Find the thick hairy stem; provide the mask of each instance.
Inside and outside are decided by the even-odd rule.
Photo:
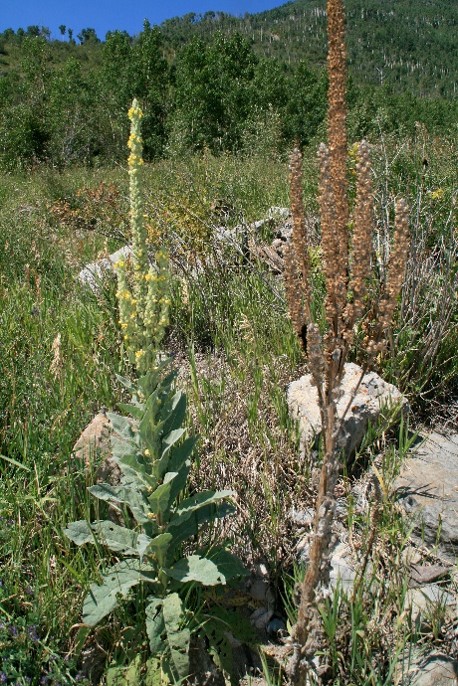
[[[314,533],[310,549],[309,564],[300,589],[300,602],[298,610],[298,618],[292,634],[294,650],[289,666],[289,675],[294,686],[305,686],[308,672],[315,654],[320,649],[321,625],[318,610],[318,589],[320,582],[325,583],[329,576],[329,555],[332,538],[332,526],[335,510],[334,488],[339,471],[339,462],[335,447],[336,436],[335,432],[336,418],[336,404],[332,402],[325,407],[321,406],[324,430],[324,454],[316,503],[314,523]]]

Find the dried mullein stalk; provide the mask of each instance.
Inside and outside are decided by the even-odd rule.
[[[369,355],[380,349],[380,340],[391,323],[402,284],[408,249],[408,210],[404,201],[399,201],[396,208],[395,234],[386,283],[377,302],[368,303],[367,281],[371,274],[372,237],[374,225],[372,179],[368,144],[363,141],[358,148],[356,197],[350,223],[347,175],[346,90],[346,66],[344,12],[342,0],[327,0],[328,29],[328,69],[329,77],[328,146],[322,144],[318,152],[320,169],[319,200],[322,237],[321,241],[326,292],[325,307],[326,331],[321,335],[317,322],[312,321],[310,269],[301,190],[301,159],[298,151],[294,151],[291,162],[291,198],[293,222],[293,235],[286,263],[285,284],[289,310],[294,329],[301,339],[313,381],[317,388],[322,427],[323,459],[315,508],[314,533],[310,548],[310,560],[301,588],[297,622],[292,631],[293,652],[288,669],[292,685],[305,686],[315,657],[321,648],[322,634],[319,611],[320,590],[329,575],[329,560],[335,504],[334,491],[340,468],[340,457],[337,445],[343,418],[337,416],[336,403],[341,391],[340,386],[349,349],[353,341],[355,327],[359,326],[367,310],[377,313],[365,341]]]

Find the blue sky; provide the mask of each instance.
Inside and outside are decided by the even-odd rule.
[[[0,0],[0,31],[10,28],[16,30],[20,27],[25,28],[30,25],[46,26],[51,30],[53,39],[60,37],[58,26],[62,24],[72,28],[75,36],[85,27],[94,28],[100,38],[104,38],[108,30],[122,29],[132,34],[140,33],[145,17],[153,24],[161,23],[165,19],[191,12],[202,13],[209,10],[218,10],[237,15],[247,12],[254,13],[284,4],[285,0],[210,0],[42,0]]]

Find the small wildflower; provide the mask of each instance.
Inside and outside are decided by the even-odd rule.
[[[433,191],[430,191],[430,196],[432,200],[442,200],[444,196],[445,193],[443,188],[438,188]]]

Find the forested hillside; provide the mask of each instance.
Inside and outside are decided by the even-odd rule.
[[[122,31],[109,32],[102,42],[91,27],[83,29],[75,37],[73,29],[61,24],[59,40],[51,39],[49,28],[34,26],[18,30],[6,29],[0,35],[0,165],[7,169],[44,162],[59,166],[110,162],[122,158],[127,130],[125,111],[133,97],[139,98],[147,114],[143,122],[146,159],[156,159],[172,152],[208,148],[214,152],[242,150],[261,144],[280,152],[298,139],[305,145],[324,129],[326,80],[324,68],[326,46],[324,1],[297,0],[270,11],[238,18],[215,12],[172,19],[155,28],[146,21],[142,33],[133,37]],[[455,3],[402,0],[395,2],[349,0],[348,13],[350,135],[355,138],[378,136],[380,130],[413,133],[418,122],[430,131],[443,132],[456,124],[458,113],[456,93],[458,62],[454,45],[458,13]]]
[[[456,44],[456,32],[458,28],[458,6],[449,0],[430,1],[426,0],[400,0],[383,2],[379,0],[348,0],[347,5],[347,23],[350,70],[357,82],[375,85],[389,85],[392,90],[400,92],[405,88],[420,95],[456,97],[458,85],[458,64]],[[219,31],[229,34],[238,31],[252,40],[259,55],[278,58],[290,64],[304,59],[304,50],[309,62],[314,65],[324,65],[326,51],[326,16],[324,0],[295,0],[272,10],[256,14],[247,14],[241,19],[222,13],[208,12],[204,15],[191,14],[164,22],[162,29],[171,45],[178,46],[194,35],[205,38]]]

